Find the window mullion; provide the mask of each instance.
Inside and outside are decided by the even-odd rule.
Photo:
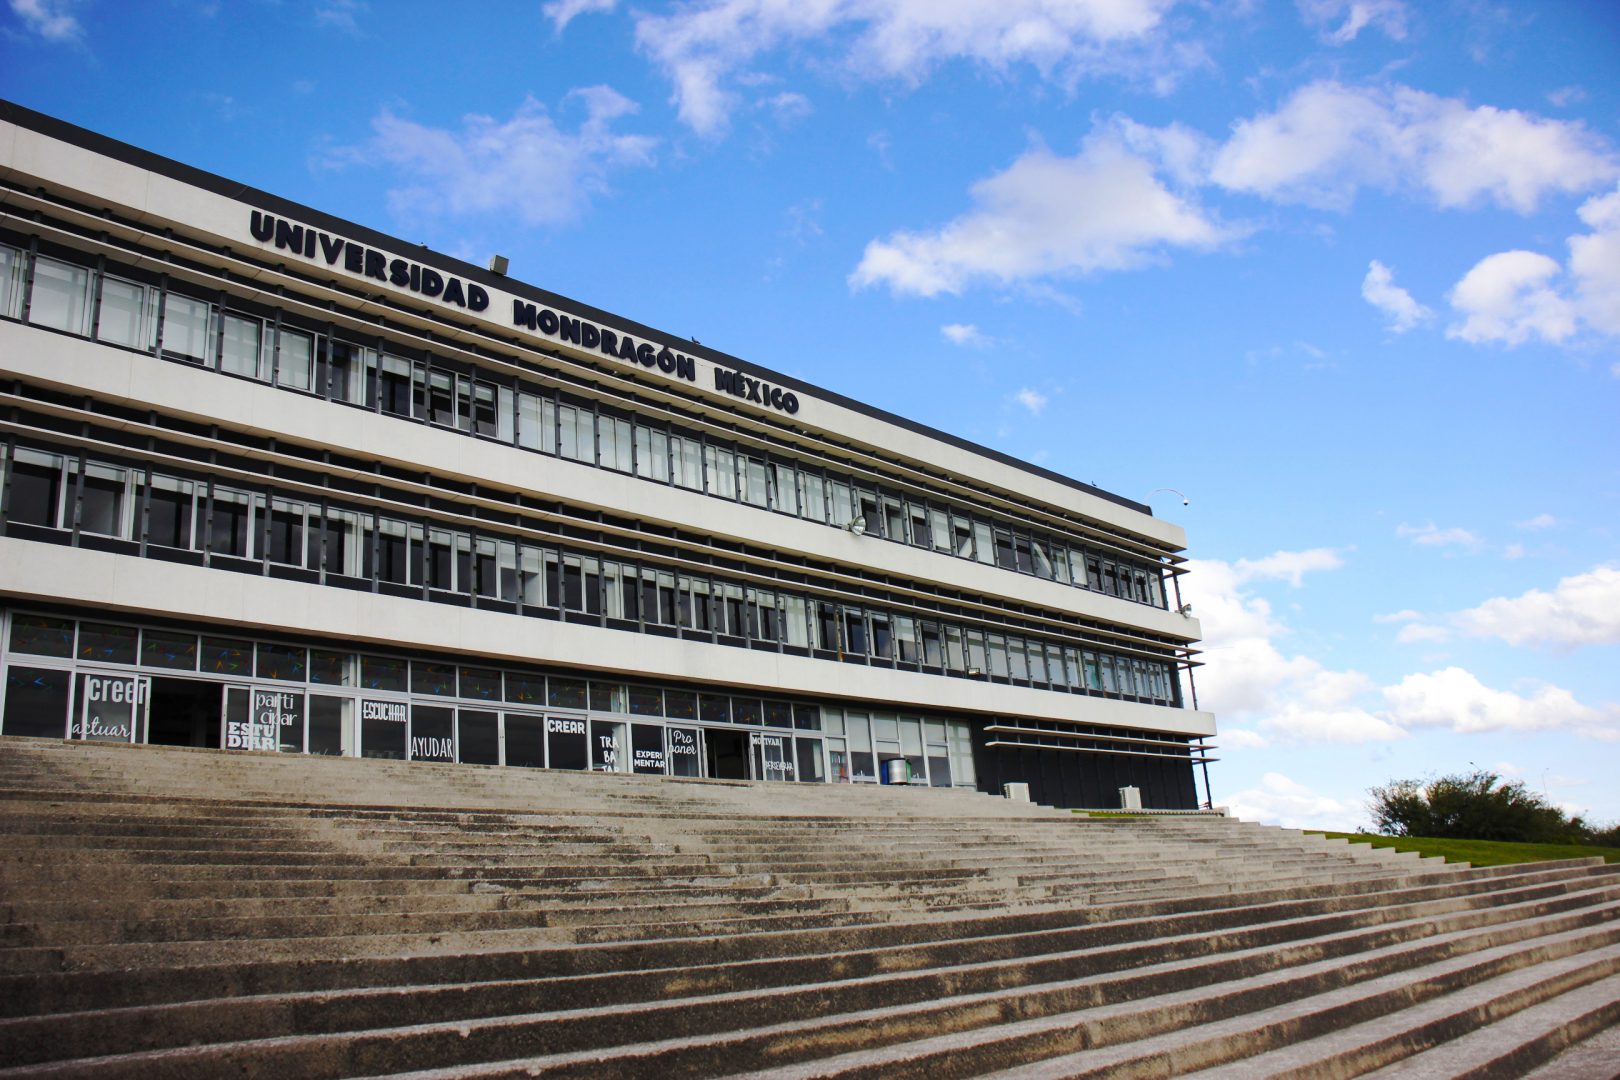
[[[16,439],[14,435],[8,435],[5,442],[6,454],[3,462],[0,462],[0,536],[5,536],[9,519],[12,490],[13,466],[16,455]],[[7,410],[15,415],[16,409]]]
[[[21,308],[20,310],[21,320],[26,323],[31,321],[32,294],[35,276],[38,253],[39,239],[37,235],[32,235],[29,240],[28,255],[26,261]]]
[[[99,340],[99,330],[101,315],[101,304],[106,263],[106,257],[104,252],[97,255],[91,301],[91,321],[89,333],[92,340]]]

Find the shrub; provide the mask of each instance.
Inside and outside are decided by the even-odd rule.
[[[1389,835],[1536,843],[1588,842],[1594,834],[1579,818],[1572,819],[1518,782],[1504,783],[1498,775],[1481,769],[1469,774],[1445,776],[1425,782],[1401,780],[1370,789],[1372,800],[1370,806],[1378,831]]]

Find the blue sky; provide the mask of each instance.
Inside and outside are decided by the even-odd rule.
[[[664,6],[597,0],[449,5],[404,2],[9,0],[0,20],[0,93],[25,105],[474,262],[505,253],[513,275],[1100,485],[1150,502],[1188,531],[1194,571],[1184,585],[1207,637],[1198,697],[1222,725],[1213,795],[1249,818],[1294,824],[1355,826],[1374,783],[1489,767],[1598,820],[1620,820],[1620,8],[1608,3],[1061,0],[701,0]]]

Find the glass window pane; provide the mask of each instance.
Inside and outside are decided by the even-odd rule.
[[[799,473],[799,512],[802,517],[817,521],[825,521],[827,510],[824,484],[821,476],[805,473]]]
[[[172,632],[148,629],[141,632],[141,663],[146,666],[158,667],[179,670],[196,670],[198,654],[197,636],[193,634]]]
[[[352,740],[351,736],[353,704],[352,699],[310,695],[308,701],[308,753],[339,757],[349,751]]]
[[[253,509],[263,498],[246,493],[216,486],[213,501],[211,527],[209,531],[210,547],[213,553],[246,558],[252,549],[253,530]]]
[[[98,330],[98,338],[104,342],[142,349],[150,349],[152,330],[148,323],[147,291],[144,286],[115,278],[107,277],[102,280]]]
[[[150,544],[175,548],[189,547],[192,541],[195,500],[195,485],[185,480],[154,474],[149,483],[146,541]]]
[[[582,680],[565,679],[553,677],[549,681],[549,703],[552,707],[584,710],[587,706],[587,692],[586,683]]]
[[[251,642],[204,637],[202,641],[200,670],[208,673],[250,676],[253,669],[254,648]]]
[[[307,653],[303,647],[266,643],[260,643],[257,647],[257,675],[261,678],[303,682],[308,675]]]
[[[63,487],[63,472],[64,460],[60,455],[42,453],[18,446],[12,465],[8,521],[50,528],[58,527]]]
[[[12,664],[6,674],[4,715],[0,720],[0,735],[61,739],[66,736],[70,673],[66,671],[30,667]]]
[[[766,466],[764,462],[749,458],[743,458],[741,462],[742,500],[760,507],[766,507],[768,503]]]
[[[436,706],[412,705],[410,712],[409,758],[419,761],[451,762],[455,760],[453,731],[454,725],[454,710],[448,707]]]
[[[588,694],[590,710],[594,712],[608,712],[623,713],[628,711],[625,686],[621,683],[593,679],[590,681]]]
[[[487,765],[499,764],[499,743],[498,714],[487,711],[463,709],[458,711],[457,750],[457,760],[464,763]]]
[[[441,696],[449,696],[455,694],[456,680],[456,668],[454,664],[437,663],[418,661],[411,663],[411,688],[413,693]]]
[[[225,314],[223,323],[222,346],[220,369],[225,372],[255,379],[267,379],[262,344],[262,324],[259,320],[232,314]]]
[[[312,390],[313,384],[314,340],[311,335],[283,328],[280,332],[277,360],[278,366],[277,385],[303,391]]]
[[[697,712],[696,695],[688,691],[669,690],[664,695],[665,715],[672,719],[681,719],[690,720],[696,718]]]
[[[80,531],[101,535],[122,537],[127,535],[126,513],[128,478],[126,470],[89,462],[85,467],[85,472],[80,513]]]
[[[554,769],[583,770],[589,768],[589,747],[587,741],[587,723],[583,720],[567,717],[546,717],[546,725],[549,766]]]
[[[9,246],[0,246],[0,316],[19,318],[21,306],[24,256],[20,250]]]
[[[306,504],[278,498],[272,501],[269,541],[267,556],[271,562],[295,566],[306,566]]]
[[[324,685],[351,686],[356,685],[354,656],[351,654],[312,649],[310,657],[310,681]]]
[[[360,704],[361,714],[361,753],[363,757],[402,760],[407,756],[407,736],[409,725],[409,708],[405,703],[380,700],[362,700]]]
[[[505,676],[505,699],[510,702],[528,704],[544,704],[546,696],[545,691],[545,677],[541,675],[532,675],[507,672]]]
[[[208,360],[212,352],[212,309],[209,302],[170,292],[164,298],[161,333],[164,352],[204,362]]]
[[[502,695],[502,680],[500,671],[462,667],[459,673],[460,697],[484,700],[500,700]]]
[[[590,414],[569,405],[558,405],[557,410],[559,447],[561,456],[591,463],[596,461],[592,420]]]
[[[737,494],[735,457],[730,450],[708,445],[705,449],[705,457],[707,488],[708,493],[726,499],[736,499]]]
[[[78,658],[102,663],[131,664],[136,663],[137,639],[138,633],[136,628],[87,622],[80,624],[77,653]]]
[[[88,333],[88,309],[90,273],[88,269],[41,256],[36,259],[30,305],[29,321],[35,324],[81,335]]]
[[[663,716],[663,693],[659,688],[631,685],[628,689],[628,711],[634,715],[651,716]],[[691,696],[686,694],[686,704],[690,706]],[[689,711],[685,716],[677,718],[691,718]]]
[[[406,660],[388,657],[362,656],[361,661],[361,686],[368,689],[403,692],[407,690],[408,665]]]
[[[668,438],[664,432],[637,425],[635,429],[635,465],[637,474],[660,483],[666,483],[669,477]]]

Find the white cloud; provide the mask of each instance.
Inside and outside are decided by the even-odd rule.
[[[825,234],[820,221],[823,208],[823,200],[819,197],[812,197],[789,206],[785,212],[788,222],[783,234],[801,243],[806,243]]]
[[[1311,828],[1329,831],[1353,831],[1360,823],[1362,812],[1360,808],[1318,793],[1280,773],[1269,772],[1263,775],[1259,787],[1237,792],[1228,798],[1216,800],[1218,804],[1228,807],[1234,816],[1244,820],[1261,822],[1289,828]]]
[[[993,341],[981,332],[975,324],[952,323],[941,326],[941,334],[948,341],[957,346],[979,348],[988,347]]]
[[[1312,708],[1296,702],[1284,702],[1265,716],[1260,725],[1264,730],[1284,735],[1293,742],[1350,744],[1391,741],[1405,737],[1406,733],[1401,727],[1366,709],[1350,705],[1334,708]]]
[[[1392,718],[1403,725],[1415,727],[1442,727],[1461,734],[1495,731],[1569,730],[1592,737],[1611,738],[1620,732],[1611,709],[1607,718],[1603,711],[1579,703],[1569,691],[1550,685],[1541,685],[1527,696],[1485,686],[1471,673],[1455,666],[1430,673],[1409,675],[1398,684],[1382,690]]]
[[[315,6],[314,15],[317,26],[332,28],[353,36],[359,36],[358,17],[368,10],[368,4],[362,0],[322,0]]]
[[[1534,337],[1553,343],[1563,342],[1576,332],[1576,308],[1549,283],[1561,273],[1559,263],[1545,255],[1518,250],[1489,255],[1470,269],[1449,294],[1452,306],[1464,319],[1448,327],[1445,335],[1474,343],[1499,342],[1514,347]]]
[[[1459,527],[1441,529],[1432,522],[1419,526],[1414,526],[1404,523],[1400,524],[1395,531],[1398,537],[1411,539],[1413,543],[1420,546],[1478,548],[1482,542],[1478,536],[1466,529]]]
[[[1322,548],[1299,552],[1279,551],[1263,558],[1233,562],[1191,559],[1182,587],[1183,596],[1194,605],[1202,631],[1205,666],[1196,672],[1200,703],[1224,719],[1289,741],[1381,739],[1399,734],[1354,707],[1354,699],[1369,689],[1365,676],[1353,671],[1331,671],[1309,656],[1284,654],[1278,643],[1289,631],[1274,615],[1270,602],[1244,586],[1263,581],[1286,581],[1297,588],[1304,573],[1339,568],[1343,560],[1335,550]]]
[[[1601,566],[1587,573],[1564,578],[1550,591],[1533,589],[1513,598],[1496,597],[1454,616],[1460,630],[1474,636],[1498,638],[1512,645],[1545,645],[1571,647],[1620,643],[1620,568]]]
[[[1391,329],[1398,333],[1403,333],[1432,318],[1432,310],[1414,300],[1408,291],[1393,283],[1393,275],[1389,268],[1377,260],[1372,260],[1362,284],[1361,295],[1369,303],[1389,317]]]
[[[1541,513],[1527,520],[1515,522],[1515,526],[1520,529],[1534,531],[1549,529],[1559,524],[1558,519],[1549,513]]]
[[[1318,29],[1321,40],[1331,44],[1346,44],[1354,40],[1360,31],[1372,25],[1394,41],[1404,40],[1406,34],[1407,6],[1400,0],[1298,0],[1298,6],[1306,23]],[[1336,29],[1328,30],[1329,26],[1343,19]]]
[[[77,43],[83,39],[83,27],[72,11],[77,5],[76,0],[10,0],[11,10],[22,22],[27,29],[52,42],[68,44]]]
[[[1412,622],[1402,627],[1394,639],[1399,644],[1438,644],[1448,642],[1451,637],[1451,631],[1445,627],[1419,622]]]
[[[804,94],[788,91],[784,91],[757,102],[755,107],[770,111],[779,125],[786,126],[809,115],[814,111],[810,101]]]
[[[1557,344],[1573,339],[1583,326],[1602,334],[1620,335],[1620,191],[1589,198],[1578,210],[1579,217],[1593,231],[1568,238],[1570,254],[1567,271],[1548,255],[1520,250],[1493,254],[1479,261],[1450,292],[1451,304],[1463,319],[1447,328],[1447,336],[1477,343],[1501,343],[1512,347],[1536,339]]]
[[[1503,558],[1509,560],[1516,560],[1524,558],[1527,553],[1525,546],[1522,543],[1514,542],[1506,545],[1503,550]]]
[[[1015,401],[1026,409],[1033,415],[1039,415],[1047,405],[1049,400],[1048,396],[1030,388],[1025,387],[1018,390],[1013,396]]]
[[[616,169],[650,166],[656,139],[611,131],[613,122],[636,111],[635,104],[605,85],[570,91],[564,107],[582,107],[585,115],[574,132],[561,129],[543,105],[528,97],[508,121],[475,114],[464,117],[460,131],[425,126],[384,111],[372,122],[376,135],[363,147],[345,149],[332,156],[335,166],[382,159],[396,166],[404,177],[404,185],[390,190],[389,199],[396,212],[420,215],[506,213],[529,225],[551,225],[576,220],[593,196],[608,191],[608,175]]]
[[[1620,190],[1590,199],[1577,211],[1585,224],[1593,230],[1590,234],[1572,237],[1569,241],[1570,255],[1569,269],[1574,282],[1576,301],[1583,319],[1596,329],[1607,334],[1620,335]]]
[[[1279,551],[1259,559],[1239,559],[1232,567],[1237,582],[1267,579],[1285,580],[1295,588],[1301,587],[1304,573],[1337,569],[1345,565],[1337,549],[1317,548],[1300,551]]]
[[[697,0],[665,14],[637,13],[636,44],[668,75],[681,121],[705,136],[723,135],[739,99],[732,85],[747,83],[750,64],[763,54],[788,45],[857,79],[915,85],[940,63],[963,59],[1000,71],[1026,64],[1043,76],[1070,84],[1088,72],[1135,71],[1154,62],[1153,35],[1172,0],[1004,0],[996,4],[940,2],[929,0]],[[1170,56],[1183,63],[1191,48]]]
[[[1527,214],[1535,210],[1541,197],[1548,192],[1575,193],[1612,180],[1620,173],[1620,164],[1608,142],[1576,122],[1546,119],[1522,112],[1468,104],[1405,87],[1355,87],[1322,80],[1299,89],[1274,112],[1241,121],[1214,157],[1210,175],[1220,185],[1282,201],[1346,208],[1362,186],[1423,191],[1443,208],[1464,207],[1487,201]]]
[[[1300,745],[1390,743],[1406,738],[1412,728],[1445,727],[1464,734],[1492,730],[1567,730],[1584,737],[1620,741],[1620,705],[1588,706],[1560,687],[1537,684],[1521,692],[1489,688],[1464,669],[1453,667],[1426,674],[1410,674],[1397,684],[1381,687],[1360,671],[1331,669],[1313,657],[1284,651],[1289,628],[1276,617],[1270,603],[1252,588],[1257,582],[1291,580],[1289,568],[1330,569],[1341,564],[1330,548],[1308,552],[1279,552],[1267,558],[1234,562],[1190,560],[1181,593],[1196,606],[1203,632],[1203,664],[1195,674],[1200,705],[1221,717],[1221,738],[1234,748]],[[1455,629],[1429,624],[1419,612],[1410,609],[1374,617],[1381,623],[1401,623],[1400,640],[1430,643],[1447,638]],[[1229,801],[1276,816],[1277,806],[1248,792]],[[1620,598],[1605,610],[1620,611]],[[1270,794],[1288,794],[1272,787]]]
[[[561,34],[570,22],[579,15],[593,13],[610,13],[616,8],[616,0],[553,0],[542,5],[541,11],[544,16],[552,21],[555,34]]]
[[[849,281],[857,288],[886,283],[893,292],[925,296],[959,292],[977,280],[1002,283],[1136,267],[1168,247],[1210,248],[1234,235],[1211,220],[1197,206],[1161,185],[1149,161],[1129,150],[1116,134],[1106,133],[1089,138],[1079,154],[1064,158],[1041,146],[1027,151],[1004,171],[974,184],[971,192],[976,208],[938,229],[925,233],[901,232],[870,242]]]

